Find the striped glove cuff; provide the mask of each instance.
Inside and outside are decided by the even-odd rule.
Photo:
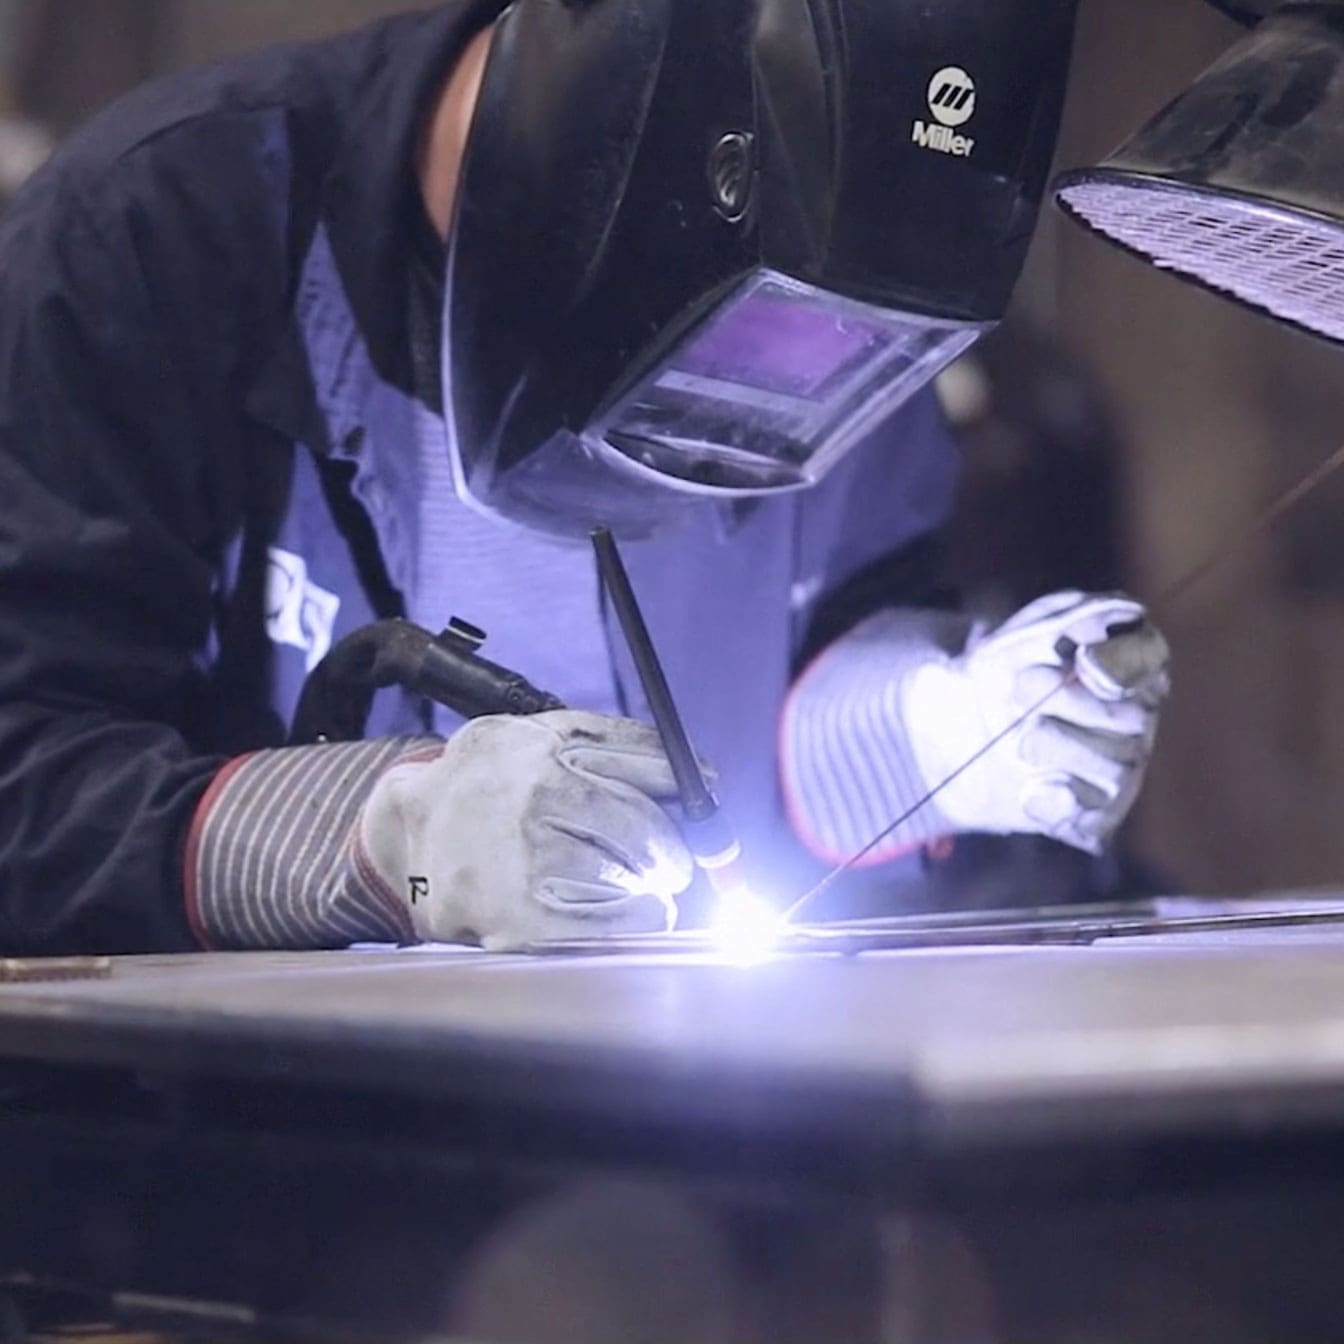
[[[904,680],[920,665],[961,651],[972,627],[969,617],[947,612],[889,610],[872,617],[825,650],[799,678],[786,704],[781,725],[780,759],[785,800],[794,830],[812,852],[830,864],[847,862],[915,804],[939,781],[926,781],[915,760],[906,731],[902,704]],[[951,834],[956,829],[931,801],[924,805],[862,862],[865,867],[887,862],[928,841]]]
[[[201,944],[210,949],[333,948],[361,941],[404,941],[414,936],[406,909],[363,870],[354,851],[355,826],[364,803],[383,772],[407,754],[430,744],[429,738],[392,739],[267,750],[235,759],[221,770],[198,806],[188,836],[185,858],[186,913]]]

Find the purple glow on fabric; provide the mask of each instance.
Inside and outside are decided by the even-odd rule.
[[[737,383],[769,392],[800,397],[813,397],[838,370],[883,334],[880,328],[803,303],[756,293],[745,297],[715,319],[675,361],[675,368],[684,373]]]

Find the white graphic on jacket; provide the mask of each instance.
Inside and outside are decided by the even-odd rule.
[[[306,654],[306,670],[311,671],[331,648],[334,627],[340,604],[340,597],[309,580],[307,566],[302,557],[277,547],[268,549],[266,613],[267,633],[272,642],[301,650]]]

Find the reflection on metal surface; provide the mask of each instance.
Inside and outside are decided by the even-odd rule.
[[[771,943],[774,955],[818,954],[849,955],[879,951],[1006,946],[1085,945],[1108,939],[1334,926],[1344,929],[1344,902],[1244,907],[1239,902],[1190,900],[1077,907],[1007,910],[990,913],[898,917],[822,925],[796,925],[777,930]],[[532,954],[590,956],[644,954],[680,954],[735,959],[713,932],[690,931],[667,934],[552,941],[530,945],[526,950]]]
[[[75,957],[63,958],[42,958],[0,959],[0,984],[13,983],[31,983],[55,981],[101,979],[111,976],[113,963],[109,957]]]
[[[610,1344],[638,1339],[647,1344],[731,1344],[742,1339],[741,1326],[749,1292],[733,1245],[716,1218],[716,1208],[673,1183],[652,1178],[583,1177],[516,1204],[473,1248],[453,1289],[446,1335],[452,1339],[521,1341],[525,1344],[559,1344],[566,1340]]]

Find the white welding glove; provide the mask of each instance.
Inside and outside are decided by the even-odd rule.
[[[681,834],[661,804],[677,799],[676,781],[655,730],[639,723],[589,713],[559,711],[533,716],[475,719],[436,747],[412,753],[386,771],[370,793],[358,823],[355,863],[405,908],[416,937],[428,941],[477,941],[499,951],[546,939],[667,930],[675,917],[674,898],[691,883],[695,866]]]
[[[1063,592],[1036,600],[994,631],[972,635],[963,653],[933,658],[905,677],[900,700],[911,750],[929,790],[956,775],[937,795],[936,808],[960,831],[1040,833],[1089,852],[1098,852],[1126,817],[1137,796],[1154,743],[1159,709],[1168,691],[1168,646],[1139,603],[1125,597]],[[967,769],[960,768],[995,738],[1003,739]]]

